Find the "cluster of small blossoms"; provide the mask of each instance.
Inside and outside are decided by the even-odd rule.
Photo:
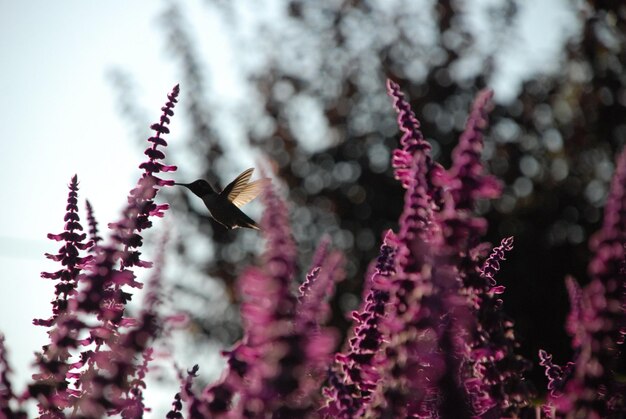
[[[243,339],[231,351],[226,352],[228,368],[219,383],[208,388],[202,394],[199,410],[206,417],[256,417],[272,412],[281,417],[293,417],[314,414],[318,406],[319,390],[326,377],[325,371],[330,361],[336,342],[336,335],[323,326],[330,312],[327,299],[334,293],[334,284],[343,278],[343,256],[337,252],[329,252],[325,241],[320,245],[298,298],[294,292],[297,254],[291,233],[287,207],[270,186],[262,194],[266,209],[260,224],[266,239],[266,250],[262,257],[262,266],[249,268],[240,277],[239,286],[243,300],[241,311],[245,333]]]
[[[167,145],[160,135],[169,132],[168,126],[179,91],[177,85],[169,95],[159,122],[151,127],[157,134],[147,140],[152,144],[146,151],[149,159],[140,166],[144,172],[136,187],[130,193],[127,205],[119,221],[110,225],[113,233],[107,243],[98,234],[98,228],[92,206],[87,202],[87,213],[90,241],[86,240],[78,213],[78,179],[75,175],[71,180],[63,233],[47,235],[52,240],[65,242],[56,255],[46,254],[48,258],[60,263],[64,268],[51,273],[43,272],[41,277],[56,281],[55,298],[52,303],[52,316],[47,319],[35,319],[34,324],[48,327],[49,342],[38,356],[37,363],[38,370],[24,395],[19,398],[18,403],[34,398],[37,402],[40,418],[63,418],[70,414],[76,417],[97,417],[120,414],[124,417],[141,417],[147,409],[143,404],[142,390],[152,355],[151,342],[158,333],[158,317],[156,312],[159,272],[152,278],[144,307],[138,318],[127,317],[125,307],[132,296],[126,287],[141,288],[142,284],[137,281],[133,267],[151,267],[150,263],[140,260],[138,248],[143,244],[139,233],[153,225],[149,218],[155,216],[162,217],[167,205],[153,202],[159,187],[169,185],[174,182],[157,178],[156,173],[176,170],[175,166],[166,166],[160,162],[166,155],[157,147]],[[81,256],[79,251],[89,251],[89,255]]]
[[[52,302],[52,316],[47,319],[33,319],[34,325],[48,327],[49,343],[42,348],[42,353],[38,355],[36,362],[39,372],[33,376],[33,381],[28,388],[29,396],[38,400],[39,416],[61,417],[63,410],[73,404],[72,399],[79,395],[78,390],[70,388],[70,381],[73,376],[71,370],[81,366],[80,362],[71,362],[71,351],[79,346],[78,340],[80,332],[86,325],[75,316],[74,307],[78,284],[93,257],[89,256],[81,257],[79,251],[91,249],[93,242],[83,242],[86,238],[78,213],[78,179],[76,175],[71,178],[66,209],[64,231],[59,234],[48,234],[48,238],[55,241],[63,241],[64,245],[59,250],[58,254],[46,254],[46,257],[56,262],[60,262],[63,268],[55,272],[43,272],[40,277],[57,281],[55,288],[55,298]]]
[[[622,417],[626,414],[626,384],[616,376],[618,360],[623,353],[626,330],[626,257],[625,247],[626,239],[626,149],[619,156],[604,212],[603,226],[590,240],[591,249],[594,254],[588,268],[591,282],[582,289],[573,278],[568,278],[567,285],[571,306],[565,329],[571,334],[574,358],[563,367],[553,364],[550,355],[542,350],[539,355],[549,381],[550,396],[548,402],[551,412],[555,414],[589,418]]]
[[[355,322],[354,331],[354,336],[349,339],[349,353],[340,353],[334,356],[338,371],[331,370],[328,384],[323,390],[326,404],[321,411],[325,416],[341,418],[349,418],[361,416],[379,379],[379,373],[373,361],[382,346],[382,333],[380,329],[381,324],[389,298],[389,292],[380,288],[378,284],[387,280],[394,272],[394,257],[395,249],[390,243],[394,242],[393,232],[388,231],[380,250],[380,254],[374,271],[369,279],[370,285],[365,298],[365,303],[362,311],[353,311],[352,316]]]

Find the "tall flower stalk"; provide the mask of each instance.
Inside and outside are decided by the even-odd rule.
[[[119,221],[110,225],[112,232],[109,242],[92,247],[93,243],[101,241],[91,205],[87,205],[90,235],[93,241],[85,242],[86,236],[79,221],[77,201],[78,181],[76,175],[71,179],[64,233],[48,235],[51,240],[65,241],[58,254],[46,256],[62,264],[63,269],[50,273],[43,273],[42,277],[60,281],[55,288],[52,317],[46,320],[36,319],[35,324],[49,327],[50,344],[46,345],[38,359],[39,372],[33,376],[34,382],[29,386],[27,396],[36,399],[42,416],[51,418],[64,417],[68,410],[74,415],[93,417],[119,413],[126,417],[140,417],[143,413],[140,390],[136,387],[145,375],[152,352],[148,345],[157,332],[154,302],[147,301],[147,308],[138,320],[128,317],[124,308],[133,295],[126,288],[141,288],[142,284],[136,280],[135,267],[151,267],[150,263],[141,260],[138,249],[143,243],[139,233],[152,225],[150,217],[163,215],[168,205],[154,203],[159,187],[171,185],[173,181],[159,179],[157,173],[177,170],[174,166],[163,165],[160,161],[166,155],[158,148],[167,145],[161,135],[169,132],[168,126],[179,91],[177,85],[169,95],[158,123],[151,125],[156,134],[148,139],[151,145],[145,152],[149,159],[140,166],[144,171],[137,185],[129,194],[128,203]],[[80,257],[79,250],[91,249],[91,255]],[[143,356],[143,361],[138,361],[138,356]]]
[[[605,417],[618,417],[626,415],[626,385],[616,377],[617,361],[623,351],[626,328],[626,255],[624,246],[626,242],[626,149],[620,154],[607,200],[602,227],[591,239],[591,249],[594,254],[588,268],[591,282],[581,290],[573,278],[568,280],[571,308],[566,327],[572,336],[572,345],[575,351],[575,359],[562,368],[551,363],[551,358],[544,352],[539,353],[542,363],[546,368],[551,396],[549,401],[558,414],[566,414],[572,417],[600,418]]]
[[[261,224],[266,241],[261,267],[251,267],[244,271],[239,280],[240,292],[243,298],[241,309],[245,333],[242,340],[226,353],[228,367],[220,381],[203,392],[204,405],[199,408],[208,417],[258,417],[272,412],[281,417],[305,416],[314,414],[320,396],[319,391],[336,342],[336,335],[324,325],[330,312],[327,300],[333,295],[335,283],[343,279],[343,256],[337,252],[328,250],[329,242],[322,240],[306,279],[300,287],[298,297],[295,288],[297,250],[291,234],[287,205],[278,196],[272,186],[267,186],[262,196],[265,209]]]

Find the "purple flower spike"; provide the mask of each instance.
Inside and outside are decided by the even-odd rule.
[[[332,352],[336,345],[337,337],[335,331],[323,326],[330,316],[331,310],[329,300],[334,294],[335,284],[344,279],[345,275],[343,268],[345,262],[343,254],[337,251],[333,251],[323,260],[316,276],[312,281],[306,293],[299,301],[295,321],[295,327],[296,333],[304,337],[302,344],[302,348],[307,355],[301,368],[307,372],[306,376],[300,377],[299,392],[310,397],[319,390],[325,377],[325,372],[332,359]],[[315,263],[320,259],[313,258]]]
[[[575,364],[572,362],[568,362],[565,367],[561,367],[552,362],[552,356],[543,350],[539,350],[540,365],[544,367],[546,376],[548,379],[548,389],[553,397],[560,395],[566,381],[570,376]]]
[[[500,269],[500,265],[501,261],[505,260],[505,256],[506,252],[510,252],[513,248],[513,237],[509,237],[502,240],[500,246],[494,248],[491,254],[484,264],[481,273],[482,276],[488,280],[491,287],[495,287],[496,283],[494,276]]]
[[[43,353],[38,355],[37,365],[40,371],[33,376],[34,382],[29,385],[29,395],[39,400],[39,415],[50,415],[55,418],[70,402],[71,393],[68,389],[68,373],[72,366],[68,362],[70,349],[78,347],[78,331],[82,329],[84,324],[76,319],[72,303],[76,295],[76,289],[83,270],[91,263],[92,256],[80,257],[79,251],[92,248],[93,242],[84,242],[86,234],[80,232],[83,230],[78,213],[78,180],[75,174],[70,183],[65,218],[65,232],[58,234],[49,234],[48,238],[57,241],[64,241],[64,245],[59,249],[59,253],[54,255],[46,254],[48,258],[61,263],[65,268],[52,273],[45,272],[40,275],[44,278],[60,281],[55,285],[55,298],[52,303],[52,316],[48,319],[34,319],[33,324],[49,327],[50,344],[43,347]]]
[[[389,292],[388,314],[380,326],[386,343],[382,350],[379,370],[381,375],[366,414],[373,417],[405,417],[427,411],[433,414],[437,412],[437,403],[431,403],[431,390],[437,391],[438,383],[445,373],[445,362],[439,350],[439,320],[443,312],[443,296],[433,282],[431,259],[433,255],[431,241],[438,232],[433,227],[432,207],[427,192],[424,165],[425,157],[417,153],[413,159],[408,189],[405,194],[405,206],[400,219],[399,232],[393,244],[395,248],[395,274],[386,281],[377,281],[376,285],[383,291]]]
[[[89,229],[89,236],[94,245],[90,250],[90,252],[94,252],[98,245],[98,243],[102,241],[102,239],[99,235],[98,226],[94,213],[93,208],[89,201],[87,200],[85,201],[87,213],[87,217]]]
[[[307,279],[310,281],[305,294],[301,297],[297,308],[296,325],[296,329],[302,333],[306,333],[319,330],[320,326],[325,323],[331,311],[331,309],[328,303],[328,298],[334,294],[334,288],[335,284],[343,279],[345,274],[343,270],[344,260],[343,254],[335,251],[331,253],[322,260],[322,264],[315,271],[316,273],[314,277],[307,275]]]
[[[266,240],[266,249],[262,257],[263,267],[247,269],[239,280],[240,293],[243,297],[241,311],[244,328],[244,338],[227,354],[229,367],[219,384],[204,390],[203,407],[209,410],[211,417],[258,417],[272,415],[276,417],[293,417],[313,415],[317,408],[318,391],[323,381],[336,341],[336,334],[323,326],[330,309],[328,301],[334,291],[334,284],[343,278],[343,256],[336,252],[328,252],[324,240],[314,260],[312,272],[299,300],[292,294],[297,256],[290,229],[286,205],[276,194],[270,186],[263,196],[265,209],[261,224]],[[233,406],[236,395],[240,401]]]
[[[263,255],[263,268],[249,268],[239,277],[239,290],[244,299],[240,308],[244,327],[244,338],[230,351],[224,353],[228,359],[228,368],[219,383],[205,389],[203,393],[203,405],[210,413],[211,417],[225,417],[229,415],[253,415],[277,410],[285,400],[281,396],[297,390],[297,380],[295,376],[288,380],[288,376],[296,372],[287,370],[291,361],[290,351],[299,351],[305,346],[298,346],[302,338],[295,332],[294,321],[298,299],[290,292],[296,269],[296,248],[290,231],[287,207],[277,195],[272,187],[268,187],[263,197],[265,209],[261,224],[266,240],[266,249]],[[237,406],[232,406],[232,399],[237,394],[240,400]],[[303,361],[302,354],[293,360],[296,364]]]
[[[367,295],[363,312],[353,312],[352,315],[355,322],[353,336],[349,341],[349,351],[345,354],[337,354],[335,359],[339,372],[331,371],[328,386],[323,391],[326,401],[322,413],[328,417],[347,418],[358,417],[364,413],[368,406],[371,397],[371,393],[375,388],[380,377],[375,361],[375,357],[383,345],[383,337],[380,327],[386,312],[385,307],[389,300],[389,291],[380,289],[379,284],[389,280],[390,276],[394,274],[394,262],[395,250],[393,233],[388,231],[380,251],[375,270],[370,281],[372,285]]]
[[[48,238],[55,241],[64,241],[64,245],[59,250],[58,254],[45,254],[49,259],[59,262],[65,267],[53,273],[43,272],[40,277],[60,281],[55,287],[56,299],[52,302],[53,314],[48,320],[38,319],[33,320],[33,324],[49,327],[55,322],[56,318],[67,310],[68,298],[75,293],[78,276],[87,263],[91,260],[92,256],[79,257],[79,251],[89,249],[94,242],[84,242],[87,234],[79,233],[83,230],[78,213],[77,199],[78,185],[77,175],[73,175],[69,186],[70,190],[66,208],[67,212],[64,218],[65,224],[65,232],[58,234],[48,234]]]
[[[502,301],[498,296],[504,292],[504,287],[496,284],[495,276],[500,269],[500,264],[505,258],[505,254],[513,249],[513,236],[502,240],[499,246],[495,247],[480,269],[478,277],[469,271],[466,281],[474,314],[478,321],[468,346],[470,350],[465,365],[470,372],[465,379],[465,385],[475,414],[482,415],[488,413],[503,416],[517,415],[520,409],[524,407],[530,397],[530,388],[523,375],[530,366],[529,362],[514,352],[518,346],[513,329],[513,322],[502,311]]]
[[[582,300],[582,291],[578,283],[575,278],[568,276],[566,279],[566,287],[568,294],[570,305],[570,309],[566,323],[566,330],[571,337],[572,335],[572,348],[576,350],[579,348],[582,342],[583,338],[580,334],[581,330],[579,329],[582,306],[581,308]]]
[[[510,249],[513,240],[506,239],[489,260],[482,271],[478,256],[481,252],[480,240],[487,227],[486,220],[472,216],[475,199],[495,196],[499,189],[489,176],[483,176],[480,155],[482,148],[482,130],[486,124],[486,114],[491,92],[481,92],[476,100],[465,131],[455,152],[453,167],[446,173],[432,162],[415,117],[395,83],[388,81],[388,87],[399,115],[398,122],[403,135],[393,161],[397,176],[407,189],[395,245],[395,274],[379,286],[389,293],[389,311],[382,326],[385,344],[379,358],[381,375],[366,414],[371,416],[468,417],[472,414],[517,414],[529,395],[522,373],[527,365],[512,350],[517,346],[512,333],[512,322],[500,313],[501,301],[495,297],[504,291],[504,287],[497,286],[493,277],[506,250]],[[488,347],[492,333],[501,346]],[[498,388],[497,382],[507,383]]]
[[[571,280],[568,285],[572,307],[567,323],[568,330],[574,334],[573,345],[578,352],[572,377],[565,384],[562,396],[550,399],[560,413],[566,413],[574,417],[618,417],[626,415],[626,399],[623,384],[618,382],[615,374],[620,348],[623,344],[626,331],[626,284],[625,255],[624,247],[626,242],[626,148],[619,157],[605,208],[604,222],[601,229],[591,238],[591,248],[595,254],[589,265],[591,282],[580,292]]]
[[[242,392],[239,407],[244,414],[257,415],[261,412],[276,411],[286,400],[290,394],[298,390],[297,366],[303,361],[303,354],[295,355],[292,351],[300,352],[301,338],[295,331],[293,321],[295,314],[297,300],[290,290],[296,270],[296,250],[290,230],[287,207],[271,186],[266,189],[263,199],[265,209],[261,222],[262,230],[266,237],[266,250],[263,256],[263,269],[251,269],[240,278],[241,293],[245,298],[241,308],[244,325],[246,332],[245,343],[256,350],[257,361],[249,366],[248,378],[251,382]]]
[[[425,174],[427,172],[428,192],[433,204],[438,206],[442,206],[442,192],[441,187],[435,185],[435,180],[443,175],[444,169],[430,157],[431,146],[424,138],[420,128],[420,124],[404,95],[400,89],[400,86],[392,80],[388,79],[387,84],[388,95],[393,99],[393,105],[398,114],[397,121],[399,127],[403,134],[400,140],[400,147],[394,150],[392,160],[395,177],[402,183],[403,187],[408,189],[411,181],[411,171],[414,155],[418,153],[424,155]]]
[[[142,238],[138,233],[152,226],[149,216],[159,216],[166,208],[152,202],[162,182],[155,176],[158,158],[163,158],[163,152],[148,152],[150,159],[136,188],[130,192],[127,205],[120,220],[112,225],[111,244],[98,245],[89,264],[80,266],[83,270],[78,277],[82,285],[79,292],[71,295],[67,305],[69,312],[57,318],[54,329],[50,331],[51,344],[46,347],[38,363],[41,372],[34,376],[35,383],[29,386],[30,396],[39,400],[40,414],[55,414],[73,406],[84,417],[99,417],[109,413],[120,413],[125,417],[139,417],[144,411],[141,388],[150,355],[148,344],[156,335],[158,327],[154,310],[155,299],[149,291],[148,296],[152,301],[137,320],[125,318],[125,307],[132,296],[125,287],[141,288],[142,284],[137,281],[131,267],[152,265],[139,259],[140,254],[136,249],[142,245]],[[165,132],[178,91],[177,86],[170,95],[159,124],[155,129],[158,137]],[[78,229],[75,190],[70,192],[66,230],[70,227]],[[69,348],[81,348],[80,359],[68,364]],[[66,232],[61,235],[52,235],[53,239],[78,240],[78,232]],[[90,234],[97,238],[97,229],[92,211],[88,211],[90,220]],[[144,364],[135,365],[136,357],[144,354]],[[159,142],[151,141],[153,151]],[[50,390],[50,383],[58,383]],[[86,315],[89,321],[81,320]]]
[[[463,133],[458,144],[453,151],[452,156],[453,163],[448,173],[448,181],[450,185],[456,208],[472,210],[476,199],[491,199],[499,197],[501,192],[501,184],[495,177],[484,175],[481,157],[483,146],[483,131],[488,124],[487,116],[492,107],[491,102],[493,91],[486,89],[479,92],[475,99]]]
[[[179,85],[176,85],[168,95],[168,102],[161,108],[162,114],[158,123],[152,124],[150,128],[157,134],[147,140],[152,143],[152,146],[146,149],[144,153],[150,158],[138,167],[145,170],[145,176],[153,176],[156,180],[152,183],[156,186],[171,186],[174,181],[165,180],[158,178],[153,174],[161,172],[172,172],[177,170],[177,166],[164,165],[158,161],[165,158],[165,154],[157,148],[160,146],[166,147],[167,143],[160,135],[170,133],[169,127],[170,119],[174,114],[173,109],[178,101],[177,99],[180,92]]]
[[[128,199],[128,205],[123,214],[122,220],[109,226],[114,230],[113,239],[124,246],[124,251],[121,255],[123,267],[130,267],[134,266],[149,267],[149,263],[140,260],[138,251],[132,249],[142,246],[142,237],[137,233],[153,226],[148,217],[163,217],[165,211],[169,208],[168,204],[155,204],[154,199],[160,187],[173,185],[173,180],[164,180],[156,176],[156,173],[176,171],[176,167],[164,165],[158,161],[165,158],[165,153],[157,148],[161,146],[166,146],[166,142],[160,136],[170,132],[168,127],[180,90],[177,84],[168,95],[168,102],[161,108],[162,112],[159,122],[152,125],[151,129],[156,132],[155,136],[147,139],[152,145],[144,152],[150,159],[139,166],[144,172],[137,185],[130,193]]]
[[[26,413],[22,411],[15,411],[10,407],[11,402],[17,400],[16,396],[13,392],[12,388],[12,384],[8,376],[11,372],[11,368],[9,366],[7,358],[7,353],[5,345],[5,339],[4,335],[0,333],[0,417],[7,418],[26,419]]]
[[[318,275],[322,265],[328,255],[328,248],[330,244],[330,237],[325,235],[320,241],[314,254],[310,269],[306,276],[305,280],[299,288],[300,295],[299,298],[302,298],[307,292],[313,282],[314,282]]]
[[[215,418],[216,416],[211,415],[205,411],[204,407],[192,391],[192,387],[193,379],[197,377],[199,368],[198,365],[194,365],[191,370],[187,370],[187,375],[183,378],[181,373],[179,370],[179,378],[181,382],[181,391],[175,395],[171,410],[166,415],[166,419],[183,419],[182,408],[183,406],[182,401],[184,400],[189,406],[189,418]]]

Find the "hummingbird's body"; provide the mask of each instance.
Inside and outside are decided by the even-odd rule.
[[[269,182],[269,178],[261,179],[248,183],[254,169],[250,168],[243,172],[220,192],[215,191],[211,185],[204,180],[197,180],[189,184],[174,183],[177,185],[184,186],[191,190],[194,194],[202,199],[213,219],[228,229],[240,227],[260,230],[258,224],[239,209],[239,208],[254,199]]]

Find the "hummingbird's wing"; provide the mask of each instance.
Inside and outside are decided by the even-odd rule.
[[[224,188],[220,195],[225,196],[237,207],[241,207],[255,198],[256,198],[263,189],[271,181],[267,178],[261,179],[248,183],[253,173],[254,169],[250,168],[241,173],[239,176]]]
[[[244,189],[247,185],[251,177],[254,170],[253,168],[249,168],[243,172],[223,189],[220,193],[221,196],[226,196],[231,203]]]
[[[239,208],[256,198],[259,194],[270,182],[270,178],[263,178],[247,184],[244,188],[232,201],[233,204]]]

